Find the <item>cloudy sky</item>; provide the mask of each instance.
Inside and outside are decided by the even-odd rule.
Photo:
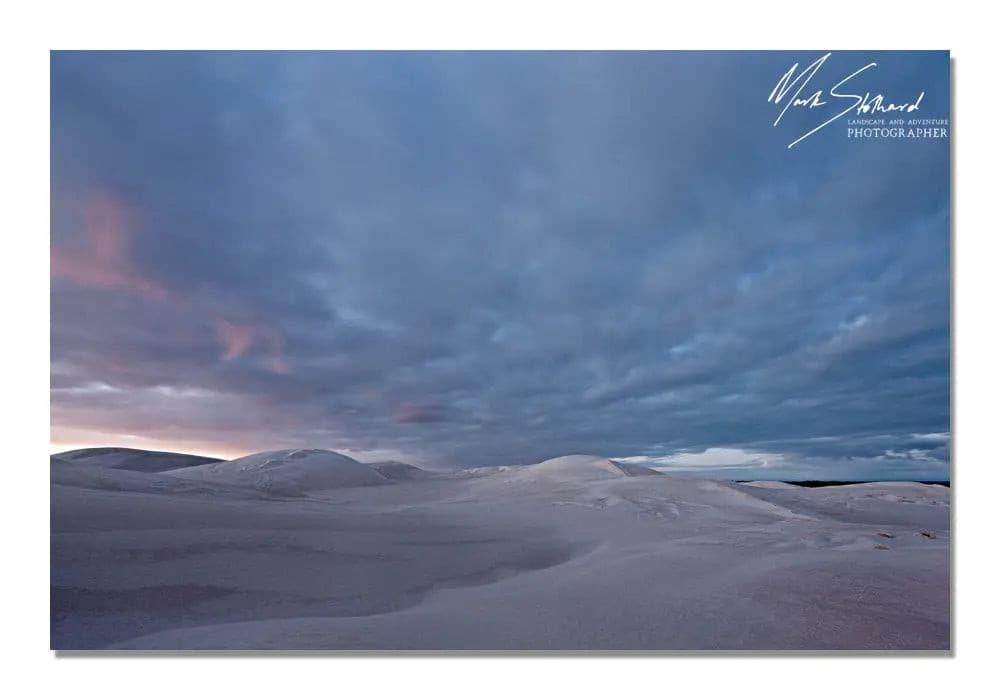
[[[572,452],[628,458],[672,471],[740,478],[947,478],[950,459],[950,171],[948,139],[847,139],[847,116],[789,149],[787,144],[831,114],[830,107],[790,110],[776,128],[771,89],[796,60],[804,68],[820,53],[285,54],[55,53],[52,59],[51,418],[52,448],[119,444],[226,456],[282,447],[326,447],[362,458],[400,458],[431,467],[524,463]],[[901,103],[925,93],[916,117],[949,117],[949,56],[939,53],[834,53],[809,85],[822,90],[871,61],[879,63],[850,84]]]

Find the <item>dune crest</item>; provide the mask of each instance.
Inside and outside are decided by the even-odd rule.
[[[262,452],[229,461],[171,470],[168,475],[189,479],[247,486],[282,495],[299,495],[312,491],[359,486],[377,485],[390,482],[387,478],[371,467],[339,453],[321,449],[295,449]]]
[[[527,467],[528,472],[552,477],[565,478],[593,479],[598,478],[614,478],[638,476],[655,476],[659,473],[641,466],[627,465],[602,457],[591,455],[569,455],[551,459]]]
[[[521,482],[543,481],[550,482],[582,482],[642,476],[661,476],[660,472],[640,466],[625,464],[601,456],[577,454],[558,457],[533,464],[493,467],[484,467],[464,470],[461,474],[467,477],[501,476]]]

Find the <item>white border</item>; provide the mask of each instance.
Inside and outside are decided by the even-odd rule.
[[[908,2],[637,3],[446,2],[442,1],[356,3],[250,2],[107,2],[88,0],[7,7],[3,31],[3,166],[5,270],[1,278],[5,326],[2,366],[7,370],[3,473],[5,541],[12,550],[5,558],[3,659],[9,696],[75,698],[282,697],[377,693],[402,697],[620,696],[697,696],[841,698],[975,696],[995,686],[991,670],[996,621],[995,578],[987,567],[995,562],[997,529],[992,514],[998,489],[992,443],[997,421],[996,322],[996,121],[998,116],[989,22],[950,3]],[[957,96],[954,108],[956,263],[955,485],[957,558],[956,659],[676,657],[542,659],[538,658],[204,658],[56,659],[48,650],[48,481],[45,455],[48,441],[48,48],[608,48],[635,49],[920,48],[953,50]]]

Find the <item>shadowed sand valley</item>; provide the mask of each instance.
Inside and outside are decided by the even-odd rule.
[[[60,454],[51,459],[52,648],[60,649],[591,650],[654,650],[949,649],[950,488],[904,481],[807,488],[772,482],[740,483],[679,478],[597,457],[576,455],[523,466],[476,468],[444,475],[397,462],[365,464],[327,450],[282,450],[225,461],[164,453],[102,449]]]

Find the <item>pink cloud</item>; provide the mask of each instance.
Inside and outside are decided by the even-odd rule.
[[[132,223],[128,208],[122,200],[107,190],[97,190],[86,197],[81,210],[81,228],[82,246],[53,245],[51,249],[51,274],[54,279],[62,279],[84,288],[123,291],[156,300],[170,300],[189,308],[192,317],[201,316],[205,311],[182,296],[171,295],[159,284],[142,273],[130,257]],[[232,321],[217,316],[212,323],[220,350],[220,359],[226,362],[245,356],[253,350],[259,350],[261,364],[268,370],[277,374],[291,374],[284,350],[285,340],[280,330],[266,323]]]
[[[269,358],[265,365],[272,372],[286,375],[291,374],[291,370],[284,356],[276,356]]]
[[[53,245],[51,251],[51,273],[53,277],[63,279],[84,287],[109,290],[123,290],[149,298],[164,299],[168,295],[161,286],[141,273],[129,257],[130,238],[129,219],[125,205],[117,197],[106,191],[97,191],[88,196],[83,206],[82,217],[84,244],[82,248]]]
[[[290,374],[291,370],[285,357],[284,348],[284,338],[279,330],[266,324],[244,323],[232,322],[219,317],[214,324],[216,337],[221,349],[221,359],[226,362],[245,356],[254,346],[262,347],[265,357],[263,364],[269,370],[278,374]]]
[[[234,323],[221,318],[215,321],[216,337],[222,349],[222,360],[227,361],[235,359],[245,354],[250,348],[253,342],[254,330],[253,325]]]

